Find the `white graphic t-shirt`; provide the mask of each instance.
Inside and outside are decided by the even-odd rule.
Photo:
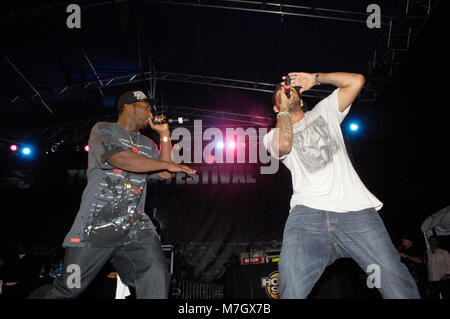
[[[339,111],[338,96],[338,88],[330,95],[321,101],[310,111],[306,112],[304,118],[293,125],[293,145],[290,153],[280,158],[284,165],[290,170],[292,178],[293,192],[290,204],[291,209],[297,205],[304,205],[312,208],[329,211],[340,212],[357,211],[368,208],[381,209],[383,204],[365,187],[352,165],[347,153],[340,125],[350,110],[350,106],[343,112]],[[278,128],[274,128],[263,138],[264,145],[274,157],[278,157],[272,148],[272,141],[274,134]]]

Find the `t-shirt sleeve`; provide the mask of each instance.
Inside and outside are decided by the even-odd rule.
[[[146,140],[149,147],[150,157],[151,158],[159,160],[160,156],[160,152],[156,143],[151,139],[145,136],[140,135]]]
[[[111,168],[112,166],[107,162],[110,157],[115,154],[129,149],[119,141],[117,133],[108,123],[96,123],[92,129],[89,141],[89,149],[95,157],[102,168]]]
[[[320,111],[326,118],[331,119],[337,119],[340,125],[346,116],[350,112],[351,105],[349,105],[342,113],[339,109],[339,105],[338,96],[339,88],[336,88],[330,95],[319,102],[316,107],[315,106],[316,111]]]
[[[148,142],[150,146],[150,152],[151,158],[158,160],[159,160],[160,156],[160,152],[157,147],[156,143],[151,140],[150,138],[144,137]],[[158,176],[157,173],[151,173],[153,174],[148,174],[147,177],[148,179],[163,180],[163,179]]]
[[[266,134],[263,139],[263,144],[266,149],[271,155],[273,157],[277,159],[283,160],[284,159],[289,155],[287,154],[286,154],[280,157],[279,154],[278,150],[274,149],[273,145],[272,143],[274,138],[277,138],[279,133],[279,129],[278,128],[274,128]]]

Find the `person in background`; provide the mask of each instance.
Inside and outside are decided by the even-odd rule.
[[[2,288],[2,299],[25,299],[31,291],[33,289],[39,275],[39,269],[35,261],[33,256],[29,254],[23,242],[18,240],[13,246],[9,255],[5,260],[2,270],[2,276],[3,281]]]
[[[412,236],[408,234],[404,234],[401,239],[401,244],[398,248],[402,263],[404,263],[415,280],[422,298],[426,298],[426,257],[425,250],[420,248],[415,242]]]
[[[450,299],[450,279],[449,281],[450,273],[450,254],[446,250],[439,247],[439,239],[435,236],[431,236],[429,239],[429,243],[430,247],[427,252],[428,260],[427,269],[428,267],[428,275],[431,297],[433,299],[439,299],[439,293],[442,297],[442,299]]]

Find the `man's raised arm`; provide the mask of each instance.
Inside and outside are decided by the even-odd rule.
[[[363,87],[365,83],[365,79],[363,75],[354,73],[338,72],[332,73],[316,73],[319,74],[315,76],[316,81],[316,85],[321,84],[331,84],[336,86],[340,88],[338,93],[339,109],[342,113],[348,106],[350,106],[356,98]]]
[[[289,75],[291,79],[291,86],[301,86],[300,94],[316,85],[325,84],[330,84],[340,88],[338,94],[339,110],[342,112],[350,106],[356,98],[363,87],[365,83],[365,78],[362,74],[342,72],[322,73],[291,72]]]
[[[277,116],[277,120],[276,125],[277,130],[275,130],[272,141],[272,149],[279,158],[285,155],[290,153],[292,147],[293,135],[293,127],[291,119],[292,115],[289,111],[289,105],[292,103],[293,95],[289,99],[283,91],[284,90],[279,90],[275,98],[279,112]]]
[[[128,171],[139,173],[144,173],[148,172],[166,170],[171,173],[180,172],[184,172],[190,174],[195,174],[195,170],[189,167],[184,165],[180,165],[175,163],[162,160],[158,160],[147,157],[136,153],[130,150],[126,150],[117,153],[111,156],[107,161],[110,165]]]

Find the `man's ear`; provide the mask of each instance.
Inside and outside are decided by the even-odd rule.
[[[275,106],[274,104],[273,109],[276,113],[279,113],[280,111],[279,107],[276,105]]]
[[[129,104],[124,104],[124,109],[123,107],[124,111],[126,110],[130,110],[131,107],[133,107]]]

